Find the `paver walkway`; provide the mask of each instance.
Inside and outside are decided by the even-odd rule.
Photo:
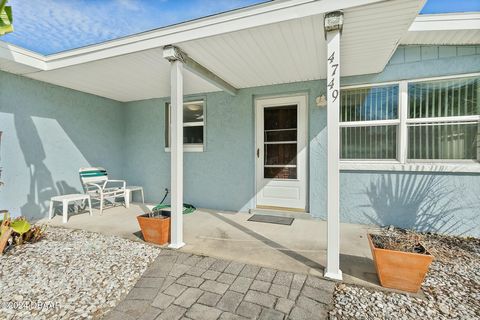
[[[320,278],[243,264],[238,262],[222,260],[163,249],[155,262],[149,267],[132,290],[116,308],[103,319],[159,319],[171,320],[186,319],[200,320],[255,319],[326,319],[332,302],[335,283]]]

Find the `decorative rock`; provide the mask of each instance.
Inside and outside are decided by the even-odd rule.
[[[334,308],[330,313],[330,319],[384,319],[387,313],[389,318],[402,320],[407,319],[477,319],[480,308],[480,240],[475,238],[464,238],[424,234],[415,234],[410,231],[405,231],[409,234],[413,234],[421,238],[421,242],[436,256],[421,288],[427,299],[414,297],[409,294],[401,294],[341,284],[337,286],[333,302]],[[383,231],[394,236],[400,230],[393,228]]]
[[[448,315],[450,312],[449,307],[442,303],[441,302],[438,306],[438,308],[443,314]]]
[[[7,319],[61,319],[100,318],[117,305],[123,296],[133,288],[138,279],[161,251],[156,247],[115,237],[79,230],[50,227],[46,231],[46,237],[37,243],[15,247],[0,258],[0,293],[3,293],[0,305],[0,319],[5,314]],[[8,308],[9,303],[15,302],[35,304],[33,308]],[[124,319],[130,319],[131,315],[118,311],[115,313],[124,315]],[[131,300],[138,304],[143,304],[142,300]],[[143,288],[154,292],[156,288]],[[161,284],[156,281],[153,287]]]

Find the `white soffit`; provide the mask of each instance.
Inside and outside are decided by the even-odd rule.
[[[323,14],[307,17],[264,26],[182,43],[178,45],[193,58],[236,87],[241,88],[320,79],[326,78],[326,44],[323,32]],[[358,75],[381,72],[395,50],[399,40],[407,30],[420,8],[418,0],[389,1],[345,10],[345,21],[341,44],[342,76]]]
[[[414,22],[410,27],[408,33],[402,39],[401,44],[408,44],[443,45],[475,45],[480,44],[480,13],[454,13],[450,14],[440,14],[422,15],[416,18]]]
[[[0,69],[19,74],[42,81],[121,101],[133,101],[168,96],[170,88],[169,63],[162,58],[162,46],[168,44],[176,44],[193,58],[223,79],[238,88],[242,88],[326,78],[325,62],[326,48],[323,32],[323,12],[358,5],[364,5],[344,10],[345,22],[342,40],[342,76],[381,72],[395,50],[399,40],[406,32],[423,4],[424,0],[393,0],[389,1],[367,0],[341,0],[331,1],[291,0],[278,1],[225,15],[200,20],[201,26],[190,29],[186,28],[192,23],[184,24],[102,44],[45,57],[36,65],[28,64],[27,69],[14,70],[16,65],[0,64]],[[215,91],[220,89],[195,75],[185,71],[185,94],[192,94]],[[30,59],[26,52],[11,61],[17,63]],[[241,14],[240,18],[232,22],[225,17]],[[221,19],[213,27],[209,20]],[[260,11],[259,15],[252,15],[253,11]],[[165,33],[165,36],[152,36]],[[248,28],[241,25],[253,26]]]
[[[45,70],[47,64],[43,61],[45,57],[41,55],[25,49],[0,41],[0,70],[12,73],[19,74],[23,74],[36,71]]]
[[[149,99],[153,98],[166,97],[170,95],[170,63],[163,58],[163,48],[157,48],[106,59],[85,63],[53,70],[33,73],[25,75],[30,78],[58,85],[124,102]],[[219,89],[201,78],[185,70],[184,75],[184,90],[186,94],[193,94],[207,92],[218,91]]]

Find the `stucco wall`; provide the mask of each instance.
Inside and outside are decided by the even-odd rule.
[[[185,201],[200,207],[238,211],[252,209],[255,188],[254,137],[254,111],[253,102],[256,97],[304,92],[310,96],[309,105],[309,118],[316,120],[310,122],[309,132],[310,140],[310,181],[316,183],[310,186],[311,205],[319,217],[324,201],[321,196],[325,191],[325,185],[317,182],[326,180],[325,128],[326,122],[326,110],[314,107],[314,97],[318,96],[325,86],[319,81],[307,82],[240,90],[237,96],[231,96],[222,92],[209,93],[203,96],[186,97],[185,100],[201,98],[206,99],[206,148],[204,153],[186,152],[184,158]],[[129,182],[146,186],[146,199],[150,201],[160,201],[164,194],[164,189],[170,187],[170,153],[165,152],[164,131],[166,99],[154,99],[145,101],[131,102],[126,105],[126,127],[125,141],[126,151],[125,174]]]
[[[341,220],[345,222],[390,225],[447,233],[480,236],[480,174],[434,173],[374,172],[354,172],[350,171],[341,173]],[[378,74],[345,78],[341,80],[344,85],[353,84],[370,83],[451,75],[480,72],[480,46],[404,46],[398,48],[383,72]]]
[[[229,210],[247,210],[253,207],[254,188],[254,99],[258,96],[285,94],[297,92],[309,92],[309,212],[316,217],[326,219],[326,109],[315,107],[314,98],[324,92],[325,81],[306,82],[255,88],[243,89],[234,97],[221,92],[211,93],[202,96],[206,101],[206,151],[202,153],[185,153],[185,201],[200,207]],[[341,217],[344,222],[394,225],[462,234],[479,235],[480,193],[480,176],[467,174],[419,174],[391,172],[341,172]],[[165,98],[126,103],[126,152],[124,172],[129,182],[144,185],[146,189],[146,196],[149,201],[159,201],[170,184],[170,154],[164,151],[164,118]],[[464,73],[480,72],[480,47],[464,47],[411,46],[399,48],[384,71],[380,74],[343,78],[343,84],[369,83]],[[417,198],[405,191],[406,189],[424,197]],[[398,183],[403,183],[403,191],[396,187]],[[433,206],[432,199],[440,199]],[[455,202],[467,198],[466,202]],[[448,189],[448,195],[443,194]]]
[[[364,171],[362,172],[342,172],[341,177],[341,220],[346,222],[381,225],[393,225],[405,228],[446,233],[480,236],[480,174],[430,173],[374,172]]]
[[[37,219],[43,217],[47,214],[50,197],[54,195],[81,192],[81,187],[78,174],[79,167],[92,165],[105,166],[113,177],[121,178],[122,174],[123,105],[118,102],[24,78],[0,71],[0,129],[3,133],[0,150],[0,166],[3,167],[2,179],[6,185],[0,188],[0,209],[9,209],[13,215],[21,215]]]
[[[170,188],[170,154],[164,151],[164,111],[166,99],[155,99],[124,104],[106,99],[0,72],[0,129],[3,133],[0,164],[4,169],[3,178],[7,185],[0,189],[0,207],[10,209],[13,213],[36,217],[45,216],[51,195],[81,191],[77,169],[82,166],[95,165],[107,167],[113,178],[125,178],[129,184],[144,185],[147,201],[156,202],[162,199],[165,188]],[[206,99],[206,150],[202,153],[185,153],[185,200],[199,207],[228,210],[247,210],[253,206],[254,188],[254,97],[304,92],[309,94],[309,211],[317,218],[326,218],[326,109],[315,107],[315,97],[325,92],[325,80],[243,89],[234,97],[222,92],[218,92],[186,98],[193,99],[200,97]],[[341,217],[344,222],[387,224],[480,236],[480,176],[472,174],[431,174],[388,172],[341,172]],[[415,47],[400,47],[384,71],[380,74],[343,78],[342,84],[367,83],[475,72],[480,72],[480,47]]]

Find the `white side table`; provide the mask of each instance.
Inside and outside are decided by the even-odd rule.
[[[88,203],[90,216],[92,216],[93,215],[91,205],[91,200],[89,195],[87,194],[70,194],[68,195],[64,195],[52,197],[50,203],[49,215],[49,219],[53,219],[53,214],[54,202],[61,202],[63,206],[63,223],[67,223],[68,219],[68,206],[70,202],[78,201],[82,201],[83,204],[86,199]]]
[[[138,191],[141,193],[142,201],[144,204],[144,194],[143,187],[137,186],[127,186],[125,189],[125,204],[126,208],[129,208],[131,203],[132,195],[133,192]]]

